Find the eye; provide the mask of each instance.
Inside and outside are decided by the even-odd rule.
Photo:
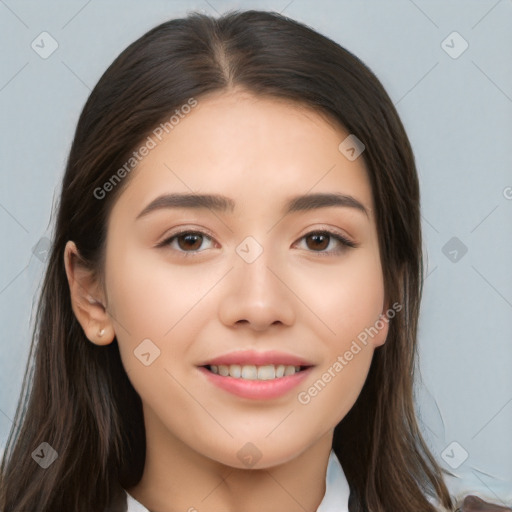
[[[348,248],[354,248],[358,245],[339,233],[326,230],[321,230],[319,231],[313,231],[303,236],[300,240],[304,240],[306,243],[306,248],[318,253],[327,255],[332,254],[338,254],[344,251]]]
[[[300,241],[304,240],[306,243],[306,248],[313,252],[328,255],[341,253],[350,247],[353,248],[358,245],[339,233],[327,230],[320,230],[308,233],[301,238]],[[185,230],[172,235],[157,245],[157,247],[169,247],[178,252],[182,253],[186,256],[201,252],[206,249],[213,248],[213,238],[201,231],[195,231]],[[205,241],[210,241],[209,247],[202,247]]]
[[[190,253],[202,252],[205,248],[200,250],[200,248],[206,239],[213,243],[213,239],[205,233],[198,231],[182,231],[172,235],[156,246],[159,247],[169,247],[179,252]],[[212,246],[206,248],[211,248]]]

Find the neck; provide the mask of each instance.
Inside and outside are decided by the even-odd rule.
[[[151,411],[145,410],[146,440],[146,457],[143,475],[139,483],[127,491],[149,510],[157,512],[261,512],[293,512],[316,511],[325,495],[325,479],[329,455],[331,450],[333,431],[328,432],[305,450],[287,462],[261,469],[241,469],[220,463],[199,453],[172,436],[163,425],[151,417]]]

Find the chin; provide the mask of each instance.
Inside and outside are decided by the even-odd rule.
[[[210,458],[224,465],[239,469],[251,469],[255,470],[272,468],[288,462],[301,454],[306,448],[306,444],[295,446],[284,446],[280,440],[272,441],[263,438],[261,441],[257,440],[243,442],[237,441],[230,441],[230,446],[227,452],[217,453],[213,454]],[[233,446],[236,447],[233,453]]]

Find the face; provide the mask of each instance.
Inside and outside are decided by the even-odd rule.
[[[374,350],[386,340],[387,324],[380,322],[378,332],[362,340],[386,308],[371,189],[362,157],[350,162],[337,148],[349,134],[314,111],[277,100],[261,98],[240,91],[214,95],[202,100],[141,160],[114,206],[109,219],[106,250],[105,287],[109,313],[125,369],[143,403],[147,435],[165,445],[184,449],[230,466],[244,468],[244,451],[262,454],[255,467],[270,467],[294,458],[332,430],[352,407],[365,381]],[[192,201],[162,201],[146,209],[157,198],[168,194],[222,195],[224,200],[193,206]],[[296,196],[338,193],[339,203],[303,199],[290,203]]]

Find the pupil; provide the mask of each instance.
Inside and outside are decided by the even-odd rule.
[[[197,249],[201,246],[202,236],[197,234],[186,234],[188,235],[183,235],[178,239],[180,248],[183,249]],[[182,240],[186,240],[185,244],[180,243]],[[193,245],[195,244],[196,246]]]
[[[328,235],[318,234],[320,235],[311,235],[307,238],[314,240],[314,245],[315,243],[316,247],[312,247],[320,250],[325,249],[328,245],[329,238]]]

